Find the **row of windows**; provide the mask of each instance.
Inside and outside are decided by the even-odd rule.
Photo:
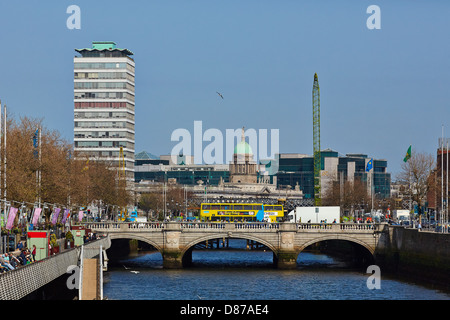
[[[134,102],[134,95],[130,94],[126,92],[75,92],[74,94],[74,98],[77,99],[127,99]]]
[[[83,72],[75,72],[74,74],[74,78],[77,79],[126,79],[132,81],[130,82],[135,82],[135,77],[126,72],[91,72],[87,73]]]
[[[86,155],[90,157],[99,158],[104,157],[117,158],[121,155],[119,151],[84,151],[80,153],[82,154],[80,155]],[[124,157],[128,159],[134,159],[134,153],[132,152],[124,151]],[[127,167],[134,167],[134,162],[132,161],[125,161]],[[112,163],[114,162],[113,160]]]
[[[257,211],[258,210],[262,210],[262,205],[258,204],[206,204],[202,204],[202,210],[253,210]],[[266,211],[270,210],[277,211],[282,211],[283,209],[281,205],[264,205],[264,210]]]
[[[78,148],[90,148],[94,147],[111,148],[117,148],[121,147],[129,149],[134,150],[134,143],[123,141],[75,141],[75,147]]]
[[[103,122],[90,122],[76,121],[74,125],[77,128],[125,128],[130,129],[134,131],[134,124],[129,123],[124,121],[111,122],[107,121]]]
[[[82,109],[97,108],[128,109],[134,111],[134,107],[132,104],[125,102],[75,102],[75,109]]]
[[[74,117],[75,119],[79,118],[90,119],[97,119],[101,118],[106,119],[119,118],[123,118],[128,119],[134,121],[134,115],[126,112],[74,112]]]
[[[88,131],[84,132],[75,132],[74,138],[124,138],[134,140],[136,136],[132,133],[124,131],[117,131],[119,132],[111,131]]]
[[[74,89],[127,89],[132,91],[136,90],[134,86],[126,82],[75,82],[74,85]]]
[[[82,54],[83,57],[127,57],[127,54],[120,51],[83,51]]]
[[[127,63],[96,63],[76,62],[78,63],[74,63],[74,69],[126,69],[132,72],[133,73],[135,72],[135,68],[131,65]]]
[[[240,204],[224,204],[220,205],[216,204],[202,204],[202,210],[262,210],[262,205]]]

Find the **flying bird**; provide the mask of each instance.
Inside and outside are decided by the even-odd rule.
[[[135,274],[138,274],[140,272],[138,271],[129,271]]]
[[[224,99],[222,94],[218,92],[215,92],[223,99]]]

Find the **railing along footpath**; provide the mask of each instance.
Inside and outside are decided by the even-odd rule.
[[[86,228],[100,232],[108,233],[111,232],[128,232],[132,230],[136,232],[160,232],[170,228],[171,230],[176,229],[180,229],[184,231],[209,231],[221,229],[226,229],[227,231],[234,230],[257,231],[262,232],[266,231],[271,232],[277,232],[283,223],[263,223],[247,222],[239,223],[217,222],[93,222],[84,224]],[[297,232],[328,232],[332,233],[341,232],[369,233],[381,230],[385,224],[336,223],[293,223],[285,222],[285,224],[296,225]]]
[[[76,247],[51,256],[42,260],[0,274],[0,300],[18,300],[24,297],[61,276],[66,274],[69,266],[78,265],[81,251],[81,247]],[[99,254],[99,247],[101,246],[105,249],[109,248],[111,244],[111,240],[108,236],[99,240],[94,240],[84,245],[83,254],[84,258],[93,258]]]

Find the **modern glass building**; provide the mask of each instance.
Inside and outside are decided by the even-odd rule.
[[[107,161],[114,167],[124,167],[125,175],[129,181],[134,181],[135,126],[135,62],[130,56],[134,55],[130,50],[117,48],[115,42],[92,42],[92,48],[74,49],[80,56],[74,57],[74,144],[75,150],[87,156],[91,159]]]
[[[323,181],[340,181],[341,178],[345,181],[359,179],[370,189],[370,176],[372,172],[366,172],[366,167],[368,162],[371,158],[364,154],[347,154],[343,157],[338,155],[338,152],[329,149],[321,151],[321,168],[322,190],[326,184]],[[305,198],[314,198],[314,176],[313,157],[309,155],[299,154],[277,154],[278,170],[276,174],[277,188],[284,188],[288,186],[293,188],[298,184],[303,193]],[[391,174],[387,172],[387,161],[374,159],[373,162],[373,194],[382,199],[390,197]]]

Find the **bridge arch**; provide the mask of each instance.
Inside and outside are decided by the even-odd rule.
[[[162,254],[163,250],[160,245],[156,242],[144,236],[140,236],[139,234],[133,233],[112,233],[109,235],[111,240],[119,239],[123,239],[136,240],[144,242],[152,246],[159,252]]]
[[[257,242],[264,245],[270,249],[275,255],[277,251],[277,250],[272,243],[258,237],[253,236],[249,234],[228,235],[224,236],[224,234],[211,234],[206,236],[205,236],[194,240],[187,244],[186,245],[181,252],[182,256],[196,245],[199,243],[209,240],[226,238],[229,239],[236,239],[249,240]]]
[[[357,238],[352,237],[343,235],[325,235],[327,236],[319,237],[315,238],[304,243],[302,245],[299,249],[298,253],[300,253],[307,247],[316,243],[331,240],[339,240],[348,241],[359,245],[363,247],[373,256],[374,254],[375,248],[374,248],[365,242]]]

